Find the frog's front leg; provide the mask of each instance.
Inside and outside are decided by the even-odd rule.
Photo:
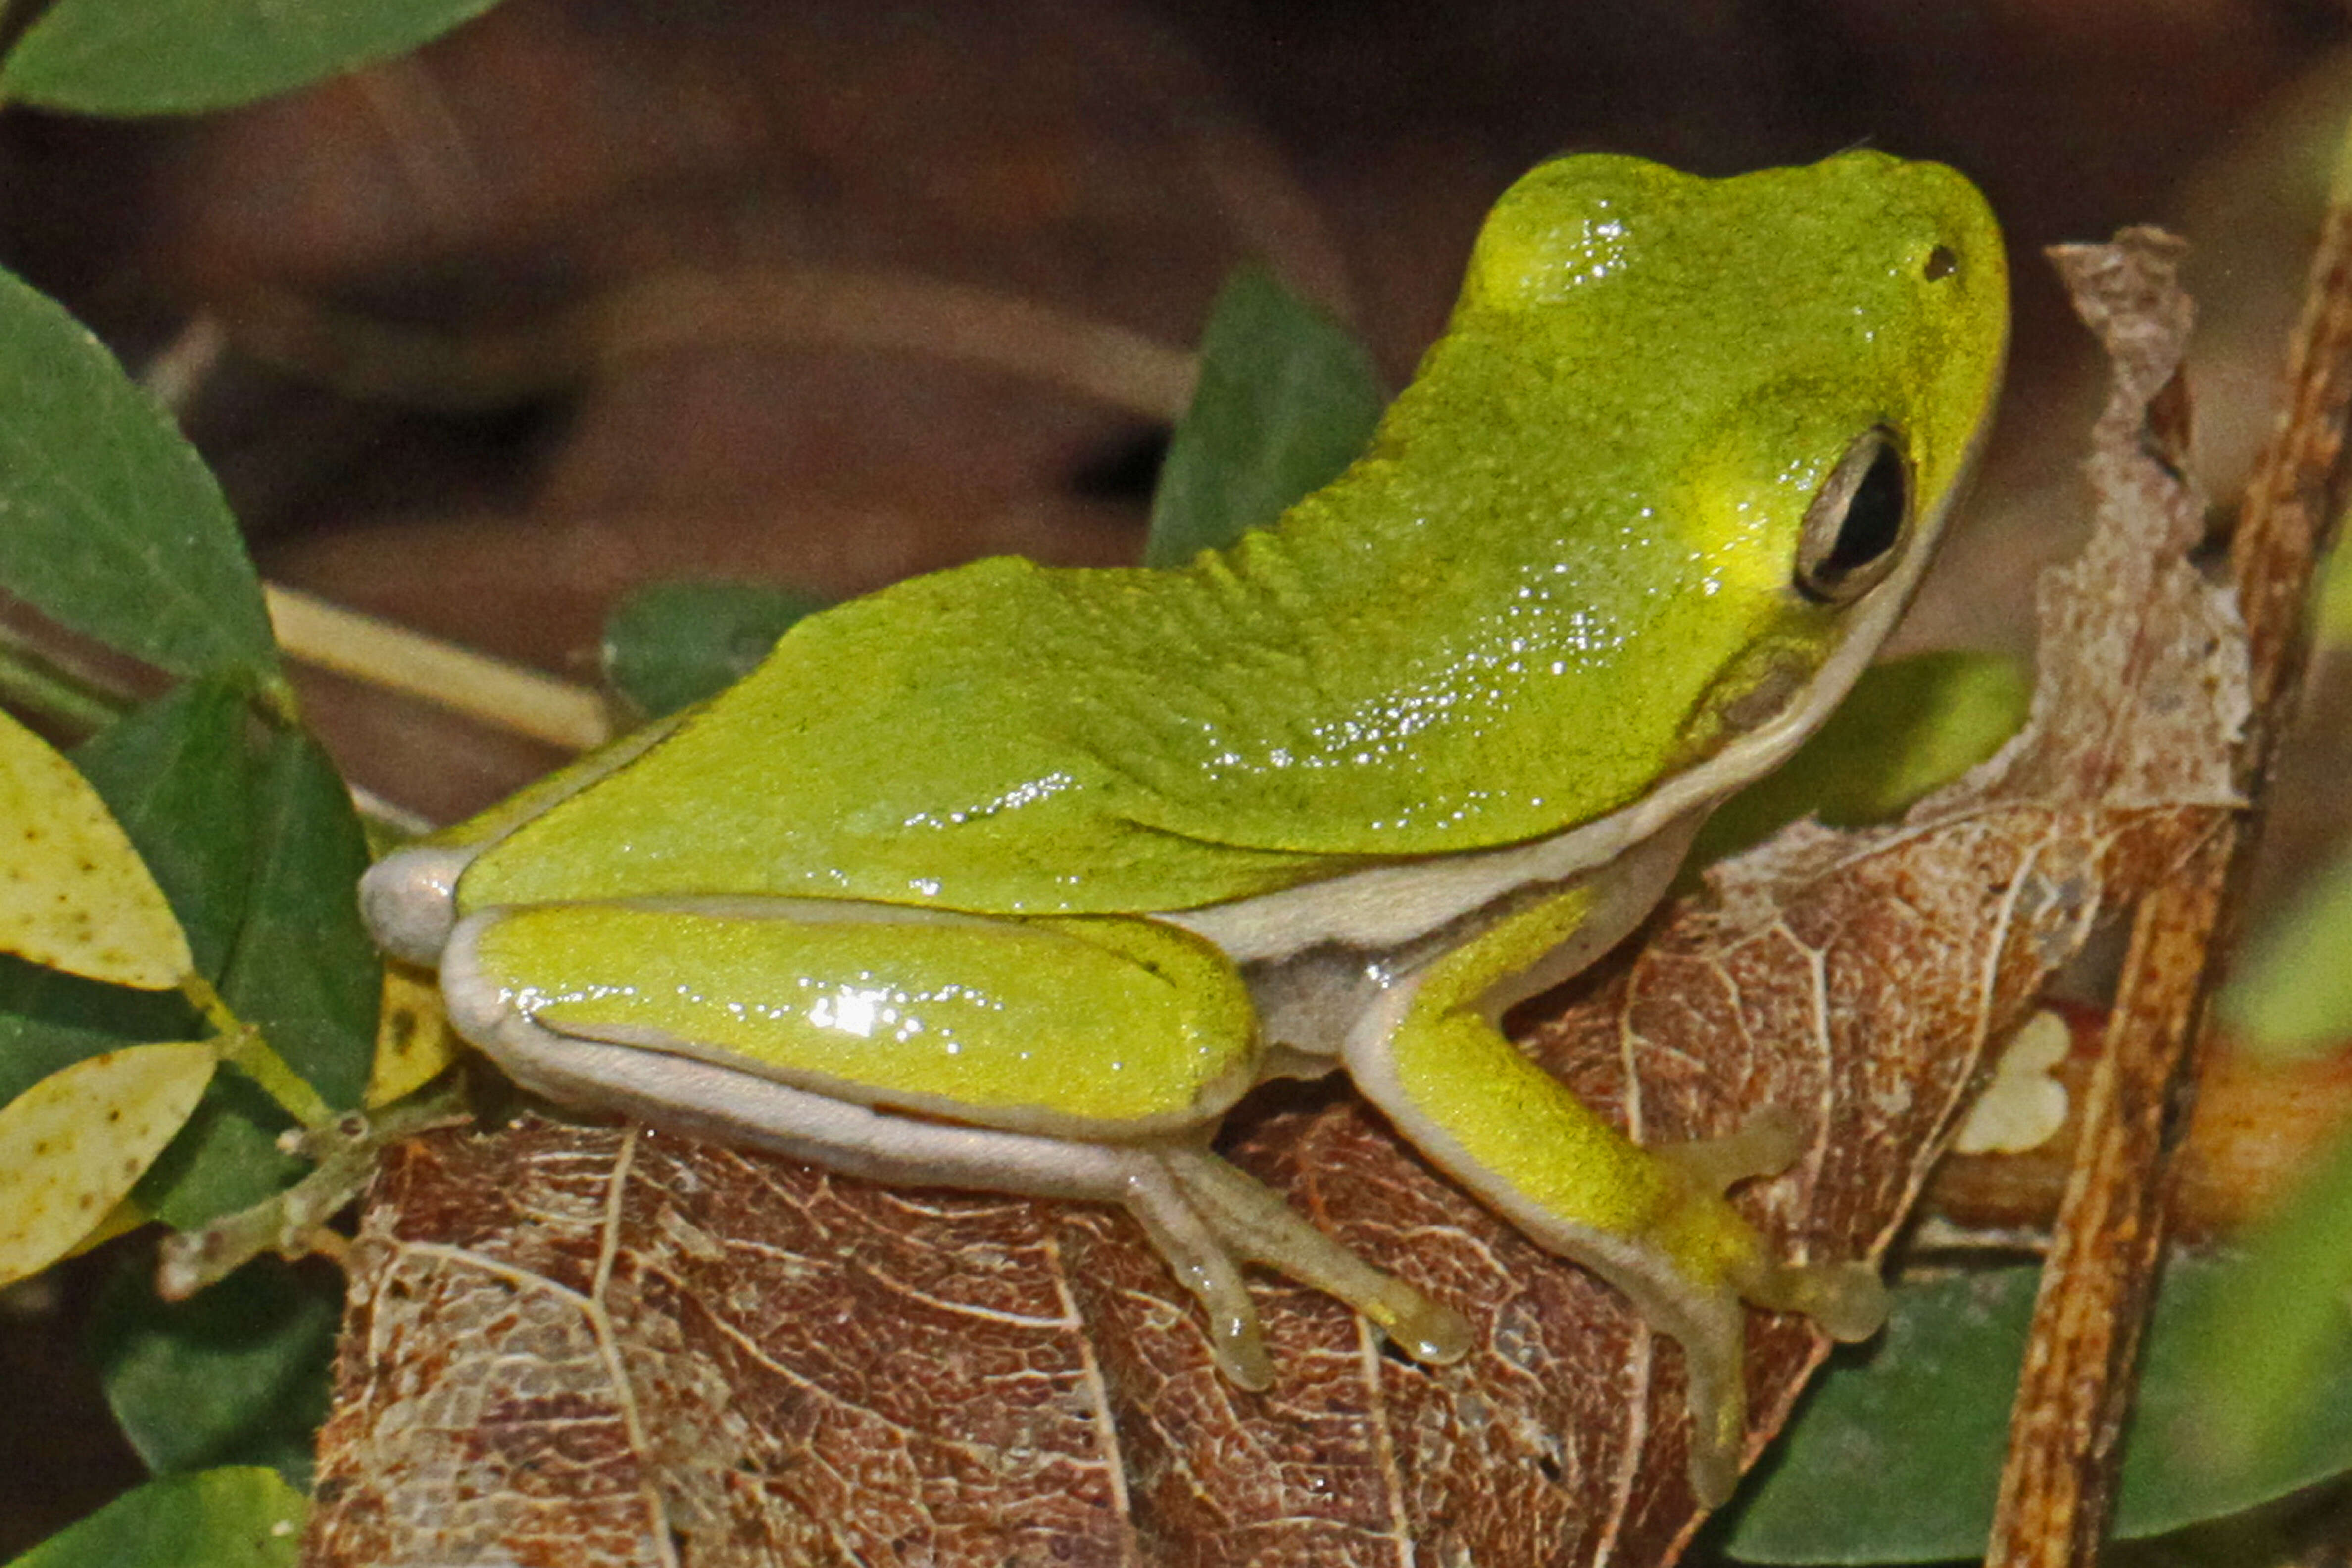
[[[1244,1387],[1265,1387],[1273,1373],[1236,1260],[1266,1261],[1351,1303],[1424,1360],[1452,1360],[1466,1350],[1469,1331],[1457,1315],[1359,1259],[1204,1147],[1218,1117],[1255,1081],[1260,1050],[1246,987],[1223,954],[1194,935],[1141,919],[1005,920],[835,900],[679,900],[480,910],[457,925],[441,973],[453,1023],[526,1086],[560,1102],[622,1110],[683,1131],[784,1152],[871,1179],[1119,1204],[1137,1217],[1180,1279],[1203,1302],[1220,1366]]]
[[[1694,1428],[1690,1468],[1697,1494],[1711,1506],[1727,1500],[1737,1481],[1746,1437],[1743,1302],[1811,1315],[1834,1338],[1865,1338],[1884,1321],[1885,1296],[1874,1272],[1862,1263],[1790,1264],[1769,1257],[1759,1236],[1724,1200],[1726,1186],[1786,1168],[1802,1146],[1794,1116],[1768,1110],[1732,1137],[1651,1149],[1639,1147],[1510,1045],[1491,1016],[1491,998],[1556,948],[1575,940],[1607,895],[1588,883],[1531,904],[1402,981],[1352,1030],[1344,1053],[1351,1077],[1421,1150],[1543,1246],[1580,1262],[1627,1294],[1650,1326],[1682,1346]]]

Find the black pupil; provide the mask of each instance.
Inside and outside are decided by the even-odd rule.
[[[1891,446],[1881,446],[1850,500],[1832,550],[1817,566],[1818,578],[1832,584],[1878,559],[1895,546],[1900,535],[1906,510],[1905,471],[1900,457]]]

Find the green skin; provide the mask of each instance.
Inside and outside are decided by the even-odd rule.
[[[1003,558],[908,582],[799,623],[757,672],[703,707],[376,868],[365,890],[372,921],[391,950],[440,964],[453,1021],[533,1088],[887,1178],[1122,1202],[1204,1300],[1223,1364],[1254,1386],[1271,1374],[1234,1259],[1264,1260],[1345,1298],[1427,1360],[1459,1356],[1474,1336],[1454,1313],[1341,1250],[1205,1148],[1222,1112],[1264,1076],[1341,1068],[1430,1158],[1542,1242],[1619,1284],[1690,1363],[1695,1485],[1710,1502],[1728,1493],[1745,1447],[1740,1301],[1811,1312],[1842,1335],[1874,1328],[1878,1287],[1861,1265],[1780,1263],[1720,1196],[1725,1184],[1786,1166],[1804,1142],[1791,1118],[1679,1149],[1640,1149],[1512,1048],[1492,1024],[1500,1006],[1587,963],[1642,918],[1713,804],[1786,755],[1848,687],[1916,583],[1990,409],[2006,338],[2006,285],[1999,232],[1977,192],[1951,170],[1861,153],[1715,183],[1626,158],[1579,157],[1540,166],[1506,194],[1483,229],[1454,318],[1358,464],[1267,528],[1178,570],[1055,570]],[[1902,459],[1902,526],[1839,534],[1853,479],[1883,445]]]

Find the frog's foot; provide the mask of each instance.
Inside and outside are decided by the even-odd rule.
[[[1800,1313],[1812,1320],[1822,1331],[1841,1342],[1858,1342],[1874,1335],[1885,1323],[1890,1308],[1887,1293],[1875,1268],[1858,1259],[1839,1262],[1766,1265],[1759,1275],[1741,1282],[1740,1292],[1746,1300],[1769,1310]]]
[[[1234,1255],[1270,1268],[1350,1305],[1414,1359],[1441,1365],[1459,1360],[1475,1343],[1475,1330],[1460,1313],[1433,1300],[1407,1283],[1372,1267],[1312,1226],[1277,1194],[1211,1152],[1194,1148],[1171,1148],[1160,1151],[1160,1162],[1183,1191],[1194,1212]]]
[[[1172,1274],[1200,1301],[1208,1323],[1212,1352],[1222,1373],[1237,1385],[1255,1392],[1270,1387],[1275,1376],[1256,1310],[1227,1246],[1194,1207],[1162,1162],[1142,1154],[1126,1184],[1124,1205],[1143,1227]]]
[[[1731,1279],[1739,1298],[1756,1306],[1807,1315],[1832,1338],[1849,1343],[1871,1337],[1885,1323],[1888,1298],[1874,1267],[1859,1261],[1817,1264],[1777,1263],[1762,1258],[1759,1247],[1735,1270]],[[1686,1173],[1704,1191],[1719,1194],[1748,1179],[1777,1174],[1790,1167],[1802,1149],[1801,1120],[1786,1107],[1767,1107],[1731,1135],[1659,1146],[1653,1152]]]
[[[1707,1507],[1727,1502],[1738,1483],[1747,1437],[1743,1303],[1806,1314],[1834,1339],[1850,1342],[1867,1338],[1885,1321],[1886,1292],[1871,1266],[1858,1261],[1817,1264],[1772,1261],[1762,1255],[1760,1239],[1717,1197],[1708,1200],[1728,1222],[1718,1239],[1723,1249],[1719,1283],[1695,1277],[1664,1300],[1631,1289],[1649,1322],[1676,1339],[1684,1352],[1693,1433],[1689,1464],[1695,1492]]]
[[[1802,1148],[1800,1119],[1783,1108],[1769,1108],[1727,1136],[1656,1147],[1650,1152],[1690,1178],[1687,1195],[1652,1238],[1672,1268],[1664,1290],[1628,1284],[1649,1322],[1676,1339],[1684,1352],[1694,1428],[1690,1466],[1695,1490],[1709,1507],[1727,1500],[1738,1479],[1747,1436],[1743,1302],[1769,1310],[1803,1313],[1834,1339],[1855,1342],[1875,1332],[1886,1316],[1886,1296],[1874,1268],[1863,1262],[1795,1263],[1771,1258],[1761,1237],[1720,1195],[1731,1185],[1786,1170]]]

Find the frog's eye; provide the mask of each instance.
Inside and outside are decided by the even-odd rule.
[[[1841,605],[1858,598],[1885,577],[1900,556],[1911,519],[1908,469],[1894,432],[1875,426],[1854,440],[1817,493],[1805,517],[1796,556],[1795,586],[1808,600]]]

